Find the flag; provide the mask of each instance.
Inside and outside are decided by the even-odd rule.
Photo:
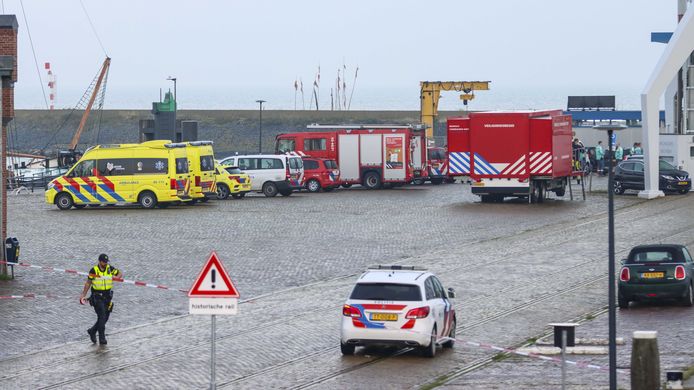
[[[295,86],[295,91],[298,90],[298,82],[295,78],[294,88]]]
[[[303,82],[301,78],[300,81],[300,90],[303,94]]]

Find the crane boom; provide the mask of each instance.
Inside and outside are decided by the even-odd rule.
[[[421,108],[421,121],[426,127],[426,136],[429,141],[433,140],[434,123],[438,113],[438,104],[441,91],[457,91],[465,93],[460,97],[467,105],[467,100],[471,100],[474,96],[473,91],[478,90],[489,90],[489,83],[492,81],[421,81],[420,86],[421,90],[420,94]]]
[[[68,147],[71,152],[75,150],[80,138],[96,97],[100,90],[102,83],[110,65],[111,58],[106,57],[102,66],[101,71],[97,80],[92,94],[83,114],[79,125]]]

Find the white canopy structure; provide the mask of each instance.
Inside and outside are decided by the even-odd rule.
[[[645,173],[645,188],[637,196],[648,199],[664,196],[663,192],[659,190],[659,165],[658,161],[659,147],[659,101],[665,90],[694,50],[694,7],[688,7],[677,28],[674,32],[663,54],[650,77],[641,95]]]

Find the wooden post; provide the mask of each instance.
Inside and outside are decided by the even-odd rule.
[[[657,342],[657,331],[635,331],[633,334],[633,340],[631,362],[631,390],[645,390],[660,389],[660,375],[659,354]]]

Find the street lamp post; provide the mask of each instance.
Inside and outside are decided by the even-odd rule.
[[[169,81],[173,81],[174,87],[174,100],[175,102],[177,97],[176,88],[177,78],[169,76],[167,79]]]
[[[613,166],[612,162],[613,152],[613,145],[612,140],[613,132],[626,129],[626,126],[617,124],[605,124],[592,127],[597,130],[607,131],[608,137],[609,162],[608,169],[608,253],[609,257],[608,272],[608,293],[609,331],[608,341],[609,343],[609,376],[610,390],[617,390],[616,363],[616,311],[615,298],[616,294],[615,287],[615,255],[614,232],[614,200],[613,177]]]
[[[173,136],[176,141],[178,141],[176,125],[177,121],[177,102],[176,97],[177,99],[176,88],[177,79],[178,78],[169,76],[167,79],[169,81],[173,81],[174,89],[174,94],[173,98],[174,102],[173,101],[174,106],[173,117],[173,122],[172,124],[173,128],[172,133],[173,131]]]
[[[260,99],[255,101],[260,104],[259,105],[259,153],[262,153],[262,106],[266,101],[264,100],[260,100]]]

